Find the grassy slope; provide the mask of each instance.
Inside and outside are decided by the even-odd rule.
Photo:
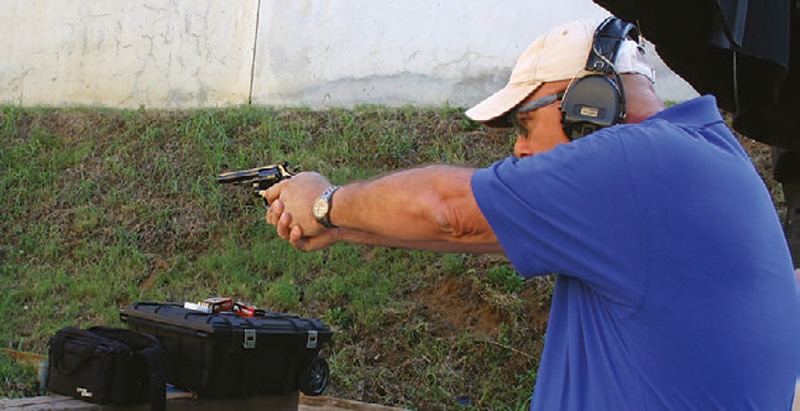
[[[280,240],[263,221],[263,206],[244,189],[218,186],[213,176],[223,171],[253,167],[284,160],[327,175],[336,183],[365,178],[406,166],[442,162],[482,166],[508,154],[509,141],[507,133],[487,133],[452,109],[384,109],[367,107],[346,111],[277,110],[252,107],[189,111],[117,111],[85,109],[31,109],[4,107],[0,116],[0,206],[5,210],[0,220],[0,285],[5,295],[0,302],[0,346],[45,354],[47,338],[62,326],[119,325],[118,309],[136,300],[195,301],[212,296],[228,296],[274,310],[322,318],[338,331],[327,352],[334,376],[326,394],[365,401],[428,408],[458,407],[457,402],[485,408],[520,408],[530,394],[541,343],[549,280],[521,283],[505,259],[463,255],[444,255],[341,244],[323,252],[299,253]],[[5,386],[2,396],[20,392]]]
[[[335,184],[365,178],[404,167],[440,162],[484,166],[510,153],[510,138],[506,132],[488,132],[451,109],[384,109],[373,107],[318,112],[250,107],[185,111],[117,111],[86,109],[30,109],[3,106],[0,116],[0,195],[0,287],[5,295],[0,301],[0,346],[46,354],[46,339],[62,326],[119,325],[118,309],[134,301],[194,301],[213,296],[228,296],[274,310],[322,318],[338,332],[327,352],[333,377],[326,394],[351,399],[423,409],[523,409],[531,392],[542,344],[552,282],[548,277],[522,282],[504,258],[466,255],[445,255],[342,244],[321,252],[299,253],[280,240],[263,221],[263,206],[243,189],[217,186],[213,177],[219,172],[253,167],[284,160],[327,175]],[[20,388],[19,370],[0,360],[0,395],[32,395],[36,388]],[[757,164],[766,171],[768,160],[764,147],[747,142]]]

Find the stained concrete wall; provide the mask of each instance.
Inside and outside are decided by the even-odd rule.
[[[150,107],[179,108],[248,104],[322,107],[361,104],[471,106],[504,85],[518,56],[535,37],[557,24],[578,17],[603,17],[607,13],[589,0],[513,0],[495,3],[476,0],[207,0],[0,0],[0,103],[26,105],[89,105],[122,108]],[[683,100],[694,92],[661,65],[659,69],[659,91],[666,99]]]
[[[253,58],[253,46],[258,4],[256,0],[189,0],[183,1],[161,0],[0,0],[0,85],[0,101],[26,105],[58,105],[73,104],[118,107],[137,107],[141,105],[160,107],[209,106],[248,102]]]

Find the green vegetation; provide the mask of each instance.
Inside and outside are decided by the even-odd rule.
[[[21,398],[35,396],[39,395],[39,380],[37,367],[16,360],[5,354],[0,353],[0,398]]]
[[[244,107],[184,111],[21,108],[6,105],[0,112],[0,245],[0,285],[5,295],[0,301],[0,346],[45,355],[47,339],[62,326],[121,325],[117,310],[134,301],[195,301],[214,296],[228,296],[276,311],[324,319],[337,333],[326,353],[333,373],[326,395],[377,403],[427,409],[523,409],[532,390],[547,312],[540,309],[538,292],[549,298],[548,280],[522,282],[504,257],[449,255],[343,244],[321,252],[301,253],[282,241],[265,222],[262,203],[243,188],[217,185],[214,177],[221,172],[284,161],[326,174],[335,183],[367,178],[403,167],[434,163],[455,163],[482,167],[510,153],[509,134],[489,132],[450,108],[427,109],[366,107],[322,111]],[[1,396],[35,395],[39,384],[18,369],[1,364],[3,381]],[[20,378],[33,387],[20,389]]]

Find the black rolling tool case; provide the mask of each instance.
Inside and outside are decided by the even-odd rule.
[[[177,388],[192,391],[204,398],[240,398],[254,396],[280,395],[299,390],[308,395],[320,395],[328,382],[329,369],[326,361],[318,355],[322,346],[331,340],[332,331],[320,320],[268,312],[263,317],[242,317],[232,312],[206,313],[187,309],[177,303],[136,302],[122,309],[120,313],[121,320],[134,330],[152,335],[159,339],[166,349],[165,358],[165,378]]]

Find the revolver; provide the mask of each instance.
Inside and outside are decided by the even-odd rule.
[[[258,197],[262,197],[264,202],[265,207],[269,208],[269,204],[266,199],[261,196],[262,192],[281,181],[289,178],[297,174],[299,167],[292,169],[287,161],[278,164],[237,171],[222,173],[217,176],[217,182],[221,184],[248,185],[253,188],[253,194]]]

